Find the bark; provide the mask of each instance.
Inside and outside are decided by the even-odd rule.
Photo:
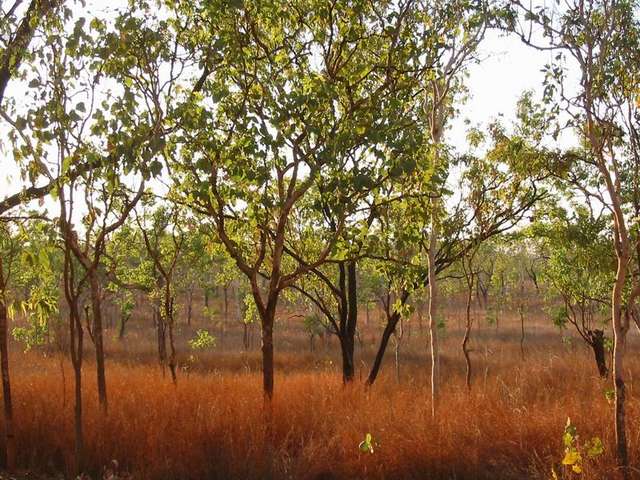
[[[626,330],[623,321],[623,292],[627,275],[628,255],[618,254],[618,262],[615,281],[612,293],[612,318],[614,338],[613,365],[612,365],[614,381],[615,401],[615,427],[616,449],[618,463],[621,468],[622,476],[625,480],[629,478],[629,468],[628,450],[626,434],[626,413],[625,409],[626,389],[623,367]]]
[[[118,338],[119,340],[123,340],[125,336],[125,333],[126,325],[130,318],[130,315],[121,315],[120,318],[118,329]]]
[[[438,304],[438,290],[436,281],[435,266],[435,255],[437,232],[437,225],[434,212],[434,218],[432,221],[432,228],[429,241],[428,264],[429,292],[429,304],[428,308],[430,341],[431,373],[431,409],[432,417],[436,419],[437,406],[439,391],[439,359],[438,340],[437,321],[436,316]]]
[[[166,325],[161,316],[157,306],[155,304],[153,308],[153,313],[154,323],[156,328],[157,338],[158,354],[159,362],[161,366],[163,374],[164,375],[167,357],[166,340]]]
[[[521,333],[520,342],[521,360],[523,360],[524,362],[525,356],[524,344],[525,338],[524,313],[524,307],[521,303],[518,308],[520,319]]]
[[[380,343],[370,372],[365,384],[369,386],[373,385],[379,373],[388,343],[393,333],[400,318],[399,313],[395,312],[388,320],[382,335]]]
[[[74,392],[75,396],[74,407],[74,425],[75,447],[75,476],[79,476],[83,472],[84,462],[84,442],[82,416],[83,416],[82,401],[82,371],[83,349],[83,330],[77,305],[70,305],[70,316],[69,320],[70,330],[70,351],[73,369],[74,369]]]
[[[100,288],[97,276],[97,272],[94,270],[88,272],[88,276],[90,287],[92,308],[93,320],[93,335],[95,344],[96,360],[96,367],[98,394],[100,406],[105,413],[107,410],[107,392],[105,370],[105,362],[104,351],[102,318]]]
[[[606,357],[604,343],[604,331],[599,329],[588,332],[588,337],[590,341],[590,345],[594,353],[595,360],[596,364],[599,374],[602,378],[606,378],[608,375],[608,369],[606,365]]]
[[[343,382],[346,384],[352,382],[354,377],[354,356],[355,334],[357,323],[357,286],[356,263],[354,260],[347,263],[347,290],[346,321],[340,339],[342,352],[343,366]]]
[[[4,416],[5,444],[5,463],[6,469],[10,472],[15,471],[16,461],[16,450],[14,428],[12,398],[9,366],[8,335],[8,319],[6,301],[1,297],[4,297],[4,285],[0,285],[2,290],[0,300],[0,361],[2,377]],[[2,270],[0,267],[0,282],[5,283],[1,276]]]
[[[465,331],[462,343],[462,350],[465,358],[466,370],[466,383],[467,389],[471,389],[472,366],[468,344],[473,322],[471,314],[471,308],[473,284],[472,278],[468,286],[466,309],[466,318]]]
[[[276,301],[269,301],[262,319],[262,352],[263,374],[263,390],[266,404],[270,410],[270,405],[273,398],[274,384],[274,359],[273,336],[273,329],[275,317],[275,307]]]
[[[193,291],[190,287],[188,294],[187,318],[187,326],[191,326],[192,317],[193,299]]]

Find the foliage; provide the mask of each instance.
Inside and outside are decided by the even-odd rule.
[[[188,342],[190,346],[193,350],[204,350],[214,348],[216,344],[216,339],[208,330],[202,329],[198,329],[196,332],[196,336]]]

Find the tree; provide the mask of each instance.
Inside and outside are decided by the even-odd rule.
[[[610,288],[614,275],[614,261],[609,241],[610,233],[607,228],[611,221],[606,214],[593,218],[584,206],[574,205],[571,214],[562,209],[552,210],[533,227],[532,235],[540,240],[545,253],[548,257],[542,279],[549,286],[550,292],[560,297],[563,306],[554,312],[554,322],[562,329],[569,323],[593,351],[597,369],[602,378],[606,378],[609,372],[606,362],[604,321],[610,308]]]
[[[147,252],[152,260],[154,267],[160,274],[161,282],[159,286],[162,309],[158,322],[162,322],[162,327],[158,327],[162,334],[162,341],[164,344],[164,332],[168,331],[170,352],[168,359],[168,364],[174,385],[177,381],[176,370],[176,353],[174,337],[174,328],[175,294],[174,276],[178,259],[183,250],[185,237],[182,223],[181,212],[177,209],[167,209],[159,206],[156,210],[145,216],[149,219],[137,215],[136,220],[142,234]]]
[[[615,418],[616,452],[622,477],[630,478],[625,413],[626,389],[624,371],[624,346],[631,319],[634,315],[637,300],[640,295],[640,283],[631,262],[640,242],[635,218],[629,214],[638,206],[638,173],[640,169],[640,156],[638,131],[640,79],[640,31],[637,2],[612,0],[571,0],[558,15],[544,7],[533,9],[518,0],[511,0],[514,12],[508,27],[530,45],[557,52],[556,61],[547,67],[544,101],[550,106],[550,115],[572,128],[581,147],[573,151],[571,166],[564,179],[584,197],[596,200],[607,208],[611,214],[613,251],[616,258],[616,273],[611,289],[611,321],[614,338],[613,371],[615,395]],[[569,86],[566,73],[569,64],[580,74],[580,85]],[[527,26],[533,24],[541,27],[541,36],[535,37]]]
[[[262,326],[263,379],[265,401],[269,402],[273,394],[273,327],[280,294],[310,270],[324,263],[332,252],[343,231],[346,211],[340,215],[335,229],[325,228],[316,232],[322,243],[320,253],[312,259],[297,251],[303,261],[284,271],[285,246],[291,249],[292,211],[312,188],[325,179],[344,189],[342,199],[347,200],[349,192],[367,187],[366,182],[353,183],[342,181],[342,174],[358,174],[349,168],[349,153],[372,148],[377,142],[376,133],[387,128],[386,118],[377,116],[389,103],[398,101],[394,94],[403,73],[394,64],[404,55],[401,49],[405,3],[376,5],[359,1],[353,8],[345,3],[299,2],[286,4],[243,2],[242,7],[218,12],[213,5],[205,4],[199,10],[185,7],[181,14],[197,15],[197,27],[193,30],[194,42],[188,46],[214,74],[205,84],[202,97],[180,112],[176,120],[181,128],[174,141],[179,144],[180,160],[175,166],[178,177],[175,183],[180,186],[195,210],[209,217],[215,225],[218,237],[249,283]],[[223,45],[223,52],[210,52],[211,44]]]

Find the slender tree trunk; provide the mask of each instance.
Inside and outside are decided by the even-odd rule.
[[[429,321],[430,343],[431,369],[431,403],[432,418],[436,417],[438,397],[439,393],[439,359],[437,321],[438,293],[435,270],[435,258],[438,230],[434,212],[432,213],[431,232],[429,241],[428,264],[429,292],[429,302],[428,311]]]
[[[159,361],[164,376],[165,370],[167,356],[166,345],[166,325],[159,312],[157,305],[153,305],[153,314],[154,322],[156,329],[157,336],[158,354]]]
[[[129,315],[121,315],[119,325],[118,334],[118,338],[119,340],[123,340],[125,336],[126,323],[127,323],[129,319]]]
[[[612,323],[614,338],[613,363],[612,367],[614,380],[615,402],[615,426],[616,448],[618,463],[621,469],[622,478],[626,480],[629,478],[629,464],[626,431],[625,405],[626,391],[623,366],[626,331],[623,316],[623,292],[625,285],[627,273],[628,256],[618,254],[616,276],[612,294]]]
[[[192,317],[193,301],[193,292],[192,288],[190,288],[188,294],[187,316],[187,326],[191,326]]]
[[[470,352],[468,348],[468,344],[473,323],[471,312],[471,308],[473,284],[473,280],[472,278],[468,286],[466,308],[466,320],[465,331],[462,343],[462,350],[465,358],[466,370],[466,386],[469,391],[471,388],[472,364],[471,363]]]
[[[387,346],[392,334],[393,334],[401,317],[400,313],[394,310],[390,317],[388,317],[374,361],[368,377],[365,383],[366,386],[371,386],[375,381],[379,373]],[[408,291],[404,290],[400,297],[400,302],[403,306],[407,301],[410,295]]]
[[[204,305],[207,309],[209,306],[209,289],[205,287],[204,290]]]
[[[96,358],[96,367],[99,404],[105,413],[107,410],[107,392],[105,370],[105,363],[103,337],[103,331],[101,305],[100,288],[96,274],[98,273],[94,270],[88,273],[91,293],[91,297],[93,318],[93,332],[95,344]]]
[[[2,374],[3,403],[4,407],[5,452],[5,464],[7,471],[11,472],[15,470],[16,462],[16,451],[14,430],[12,397],[9,366],[8,335],[8,317],[4,291],[6,285],[0,285],[0,362]],[[0,264],[0,282],[4,283],[2,276],[2,270]]]
[[[347,280],[346,284],[347,290],[347,306],[345,328],[340,338],[341,342],[343,362],[343,382],[347,384],[353,381],[355,372],[354,361],[355,333],[357,325],[357,282],[356,261],[350,261],[347,265]]]
[[[80,476],[83,471],[84,465],[84,446],[83,425],[82,418],[83,414],[82,401],[82,372],[83,350],[83,333],[81,320],[77,305],[69,305],[70,310],[69,314],[70,340],[70,353],[72,364],[74,371],[74,392],[75,396],[74,407],[75,464],[74,467],[74,476]]]
[[[524,343],[525,339],[524,313],[524,306],[521,302],[518,308],[518,309],[520,320],[521,333],[520,342],[521,360],[524,361],[525,357]]]

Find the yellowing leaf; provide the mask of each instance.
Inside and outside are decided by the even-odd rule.
[[[573,465],[572,468],[573,472],[574,472],[578,474],[582,473],[582,469],[581,466],[577,465]]]
[[[568,450],[565,455],[562,461],[563,466],[564,465],[575,465],[581,462],[581,456],[579,452],[577,450],[573,449],[574,450]]]

